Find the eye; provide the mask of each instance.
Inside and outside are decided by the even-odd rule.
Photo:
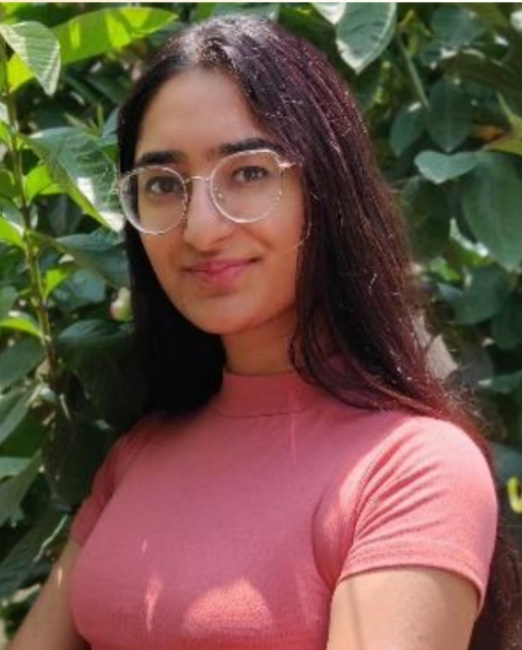
[[[165,175],[156,175],[146,179],[144,188],[147,194],[157,196],[159,197],[170,194],[177,195],[183,195],[184,189],[181,179],[173,175],[163,174]]]
[[[265,179],[270,175],[270,171],[266,168],[262,166],[258,165],[251,165],[242,167],[235,171],[233,176],[235,181],[240,184],[246,184]]]

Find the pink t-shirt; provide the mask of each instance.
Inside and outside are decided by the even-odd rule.
[[[223,389],[201,412],[171,421],[149,417],[117,442],[95,479],[93,488],[74,521],[71,537],[83,545],[73,576],[72,611],[78,630],[96,650],[292,650],[325,650],[330,602],[337,583],[353,575],[377,568],[415,565],[445,569],[461,575],[476,587],[482,606],[495,537],[497,510],[495,488],[486,463],[473,442],[460,430],[447,422],[395,412],[370,412],[344,406],[304,383],[295,373],[250,377],[225,374]]]

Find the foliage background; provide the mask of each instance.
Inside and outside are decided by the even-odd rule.
[[[438,328],[427,342],[440,363],[443,339],[457,361],[450,378],[474,390],[490,429],[505,517],[519,527],[522,510],[522,306],[522,5],[518,3],[325,3],[169,4],[5,3],[0,6],[0,615],[9,634],[17,627],[66,536],[71,514],[85,494],[93,473],[116,436],[130,426],[139,413],[144,390],[131,352],[127,270],[120,231],[121,219],[113,195],[116,108],[147,59],[164,40],[183,26],[226,11],[249,11],[266,15],[308,38],[323,50],[354,90],[363,109],[383,167],[407,215],[418,268]]]

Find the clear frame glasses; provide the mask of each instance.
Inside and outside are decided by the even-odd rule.
[[[190,203],[191,194],[190,187],[196,179],[206,182],[214,208],[225,218],[236,223],[252,223],[263,219],[270,214],[280,200],[283,192],[283,178],[285,171],[295,165],[282,159],[275,151],[268,149],[259,149],[228,155],[219,161],[208,177],[200,176],[184,177],[168,166],[150,165],[139,167],[125,174],[119,181],[118,194],[125,217],[140,232],[151,234],[164,234],[179,225],[185,217]]]

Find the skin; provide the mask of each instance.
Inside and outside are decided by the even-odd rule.
[[[230,370],[242,374],[277,372],[289,368],[288,342],[295,325],[295,284],[299,246],[303,228],[303,202],[298,172],[294,168],[285,180],[285,193],[271,219],[247,226],[228,223],[217,213],[202,182],[196,182],[185,226],[161,236],[143,235],[144,245],[161,284],[174,305],[199,328],[222,335]],[[477,610],[478,595],[470,582],[451,572],[419,567],[406,567],[373,571],[343,580],[335,590],[331,604],[327,650],[467,650]],[[208,175],[219,157],[215,150],[223,143],[267,135],[257,125],[239,91],[227,77],[203,71],[193,71],[179,76],[165,84],[147,111],[141,128],[137,156],[167,148],[181,150],[184,160],[176,169],[188,175]],[[82,650],[88,646],[75,631],[69,608],[71,575],[80,550],[77,544],[70,541],[8,650]],[[230,282],[210,286],[187,274],[184,267],[215,258],[255,259],[256,263]]]
[[[204,182],[195,180],[185,223],[162,235],[142,235],[142,242],[161,285],[172,302],[184,316],[202,330],[221,335],[226,352],[228,369],[238,373],[251,374],[282,371],[290,367],[286,351],[295,323],[295,285],[298,255],[304,220],[303,200],[298,169],[294,167],[284,172],[282,197],[276,207],[264,220],[251,224],[237,224],[226,220],[214,207]],[[261,138],[275,142],[256,122],[235,83],[221,74],[202,70],[181,73],[167,82],[152,101],[142,121],[136,153],[136,161],[155,152],[174,150],[179,152],[180,161],[170,165],[183,175],[208,175],[223,156],[219,149],[229,143],[240,143],[253,138]],[[186,269],[202,262],[221,259],[255,260],[234,281],[208,284]]]

